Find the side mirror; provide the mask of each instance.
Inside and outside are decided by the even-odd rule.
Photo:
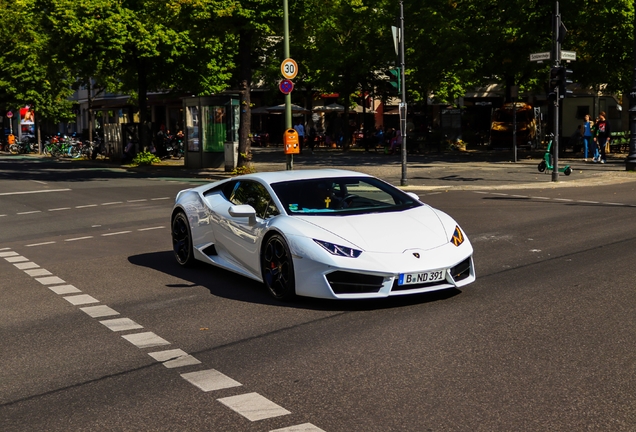
[[[407,195],[413,198],[418,201],[420,200],[419,196],[416,194],[412,192],[407,192]]]
[[[234,205],[229,208],[229,212],[230,216],[237,218],[249,218],[248,223],[253,226],[256,222],[256,212],[254,208],[249,205],[245,204],[243,205]]]

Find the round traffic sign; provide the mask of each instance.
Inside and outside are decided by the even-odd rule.
[[[290,58],[286,58],[281,64],[281,72],[284,77],[288,79],[292,79],[296,77],[298,70],[298,66],[296,62],[292,59]]]
[[[7,119],[8,118],[12,118],[13,116],[13,115],[12,111],[8,111],[6,114]]]
[[[292,81],[288,79],[285,79],[280,82],[279,87],[280,91],[284,94],[289,94],[293,90],[294,86]]]

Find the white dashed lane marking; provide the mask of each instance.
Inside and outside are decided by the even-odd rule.
[[[38,190],[32,191],[12,192],[8,192],[0,193],[0,196],[18,195],[29,194],[45,193],[58,192],[71,191],[71,189],[50,189],[48,190]]]
[[[474,191],[474,193],[484,195],[509,196],[517,198],[524,198],[542,200],[548,200],[564,202],[569,202],[589,204],[596,204],[617,206],[632,207],[636,207],[636,204],[617,203],[609,202],[602,202],[586,200],[578,200],[563,198],[554,198],[535,196],[513,195],[502,193],[489,192],[479,191]]]
[[[63,297],[63,298],[73,305],[81,305],[95,303],[99,303],[99,300],[98,300],[91,296],[86,294],[83,294],[79,295],[71,296]]]
[[[86,236],[82,237],[68,239],[66,239],[63,241],[69,242],[82,240],[89,239],[93,238],[93,236]]]
[[[146,199],[138,199],[134,200],[127,200],[128,204],[129,203],[144,202],[148,200]]]
[[[152,227],[148,228],[138,229],[138,231],[146,231],[151,230],[162,229],[166,227],[164,226],[159,226],[155,227]]]
[[[84,205],[74,207],[77,209],[89,208],[92,207],[96,207],[99,205],[95,204],[92,204],[88,205]]]
[[[54,241],[48,241],[50,242],[45,242],[33,244],[26,245],[26,247],[32,247],[45,245],[57,243]]]
[[[162,363],[166,368],[174,368],[198,364],[202,363],[194,357],[188,354],[184,351],[180,349],[174,349],[172,350],[168,350],[150,353],[148,354],[152,357],[157,361]]]
[[[118,201],[116,202],[111,202],[103,203],[100,205],[105,206],[119,204],[123,204],[123,202],[122,201]]]
[[[289,427],[273,430],[269,432],[325,432],[324,430],[317,427],[310,423],[301,424]]]
[[[142,333],[139,333],[121,336],[127,340],[131,343],[140,348],[148,348],[157,346],[168,345],[171,343],[151,332],[146,332]]]
[[[205,392],[207,392],[242,386],[240,383],[213,369],[205,370],[181,374],[181,377],[200,389]]]
[[[109,316],[119,315],[119,313],[113,309],[105,305],[100,305],[98,306],[92,306],[79,308],[84,312],[93,318],[97,318]]]
[[[0,248],[0,256],[15,266],[58,295],[65,295],[64,299],[73,305],[78,306],[101,302],[88,294],[77,294],[83,292],[35,263],[7,248]],[[292,414],[292,413],[257,393],[253,393],[217,399],[221,403],[251,421],[255,421]],[[214,369],[198,371],[180,374],[182,378],[203,391],[207,392],[243,386],[242,384]],[[170,369],[202,364],[195,357],[180,349],[171,349],[147,353],[154,359],[165,367]],[[170,345],[171,343],[152,332],[140,332],[121,336],[140,349]],[[113,332],[138,330],[145,328],[131,319],[124,317],[119,317],[98,321]],[[78,308],[92,318],[112,317],[120,313],[105,305],[95,305]],[[324,432],[323,430],[309,423],[305,423],[275,430],[270,432]],[[165,228],[160,226],[141,229],[139,231]],[[123,234],[131,231],[103,234],[108,235]]]
[[[120,232],[109,233],[101,234],[101,236],[111,236],[125,234],[132,232],[130,231],[122,231]]]
[[[49,286],[48,288],[55,293],[59,295],[76,293],[80,293],[82,291],[72,285],[69,284],[65,285],[61,285]]]
[[[18,215],[25,215],[37,213],[41,213],[41,211],[40,210],[37,210],[33,211],[28,211],[15,213]]]
[[[137,329],[141,329],[144,327],[139,324],[128,318],[118,318],[114,319],[100,321],[100,323],[104,325],[111,330],[115,332],[133,330]]]
[[[47,210],[50,212],[57,211],[71,210],[71,207],[65,207],[61,208],[57,208]]]
[[[257,393],[249,393],[241,395],[217,399],[222,403],[246,418],[251,421],[255,421],[291,414],[291,412],[274,403]]]

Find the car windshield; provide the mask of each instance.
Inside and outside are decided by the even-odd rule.
[[[289,215],[342,215],[400,211],[422,205],[417,200],[398,189],[375,178],[369,177],[343,177],[339,178],[325,178],[289,181],[270,184]]]

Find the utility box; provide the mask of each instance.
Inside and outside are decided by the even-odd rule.
[[[224,157],[225,155],[225,172],[231,172],[235,170],[237,166],[238,158],[238,142],[233,141],[231,142],[225,142],[224,147],[225,145]]]
[[[283,136],[284,152],[286,154],[300,154],[299,137],[297,131],[293,129],[286,129]]]

